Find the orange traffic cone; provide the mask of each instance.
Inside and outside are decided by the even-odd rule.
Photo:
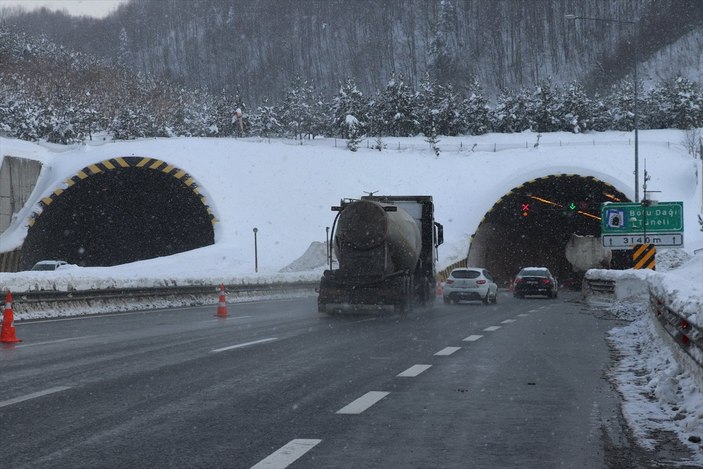
[[[12,308],[12,296],[9,290],[6,296],[5,306],[2,323],[0,334],[0,342],[5,343],[15,343],[22,341],[16,337],[14,323],[14,316]]]
[[[440,297],[443,296],[443,284],[441,281],[437,281],[439,282],[436,282],[436,297]]]
[[[228,314],[226,303],[224,284],[221,284],[220,289],[220,294],[216,317],[225,318],[229,315]]]

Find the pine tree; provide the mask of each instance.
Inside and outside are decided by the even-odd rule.
[[[376,101],[377,111],[380,115],[377,118],[377,123],[382,126],[381,131],[381,135],[389,135],[403,137],[412,136],[417,134],[417,121],[414,114],[415,104],[415,95],[411,88],[404,81],[402,75],[393,74],[385,88],[378,96]]]
[[[561,102],[558,89],[553,83],[551,76],[545,80],[542,80],[530,97],[528,104],[527,113],[530,119],[531,129],[538,133],[560,131],[559,120],[558,116],[562,113],[561,108]]]
[[[605,98],[606,106],[610,109],[611,123],[610,130],[630,131],[634,129],[634,90],[632,82],[625,81],[612,86],[610,94]],[[641,96],[638,98],[639,106],[638,112],[639,120],[638,127],[643,128],[642,124],[646,121],[642,119],[644,108],[644,103]]]
[[[494,127],[496,131],[504,133],[518,133],[530,128],[530,122],[528,114],[528,105],[529,99],[526,90],[519,90],[515,95],[504,90],[497,99],[497,104],[494,111]]]
[[[572,82],[560,96],[561,105],[556,109],[560,109],[560,114],[555,117],[561,121],[560,130],[576,133],[581,133],[591,129],[593,112],[592,110],[593,104],[586,94],[581,85],[576,82]]]
[[[491,116],[489,107],[481,86],[476,77],[473,77],[467,88],[467,95],[462,104],[462,112],[465,131],[470,135],[481,135],[490,131],[493,126],[491,120]]]
[[[358,148],[361,141],[361,127],[359,121],[355,117],[351,115],[347,115],[345,122],[345,128],[344,132],[347,136],[347,146],[351,152],[356,152]]]
[[[341,85],[337,94],[332,98],[331,107],[331,118],[333,122],[333,131],[334,135],[338,135],[345,139],[349,138],[349,126],[347,122],[348,116],[353,116],[358,122],[359,131],[362,132],[368,127],[363,121],[365,120],[367,106],[363,94],[359,90],[353,80],[349,79],[345,83]]]
[[[270,105],[268,97],[267,97],[262,100],[262,104],[258,106],[251,118],[251,125],[253,133],[263,138],[267,138],[281,136],[282,132],[282,127],[280,123],[276,106]]]

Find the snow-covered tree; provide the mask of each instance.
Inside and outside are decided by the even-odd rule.
[[[564,91],[560,96],[561,105],[557,108],[561,113],[555,117],[561,121],[560,130],[576,133],[581,133],[590,130],[592,126],[593,104],[579,83],[573,81]]]
[[[255,134],[265,138],[280,136],[282,131],[282,127],[278,115],[276,107],[270,104],[268,98],[264,98],[262,103],[253,114],[251,117],[251,122],[252,130]]]
[[[383,91],[378,94],[375,100],[373,112],[379,115],[374,117],[375,124],[381,128],[379,130],[381,135],[401,136],[412,136],[417,134],[417,120],[414,114],[415,104],[415,93],[404,81],[402,75],[393,74]]]
[[[347,135],[347,146],[351,152],[356,152],[358,148],[361,141],[362,134],[361,133],[361,126],[359,122],[355,117],[351,115],[347,115],[345,122],[345,126],[346,128],[343,133]]]
[[[333,133],[345,139],[349,138],[349,131],[348,116],[352,116],[356,119],[358,128],[357,132],[364,132],[367,126],[364,122],[366,118],[367,104],[363,95],[352,79],[348,79],[345,83],[341,85],[337,94],[332,98],[331,107],[331,116],[333,123]]]
[[[476,77],[472,77],[466,91],[467,97],[463,100],[461,113],[464,121],[464,130],[470,135],[481,135],[491,131],[492,125],[490,111],[489,107],[481,86]]]
[[[515,93],[504,91],[499,95],[495,109],[493,113],[494,125],[494,129],[499,132],[506,133],[518,133],[530,128],[530,120],[528,114],[529,98],[526,90],[520,90]]]
[[[530,119],[531,129],[536,132],[552,132],[560,130],[559,121],[559,117],[562,113],[561,106],[561,102],[559,98],[559,89],[554,85],[551,76],[539,83],[531,95],[528,104],[527,113]]]
[[[647,95],[648,122],[650,128],[666,128],[689,129],[703,126],[703,95],[700,86],[683,77],[678,77],[670,82],[661,83]]]
[[[314,89],[312,85],[300,77],[296,78],[289,88],[279,110],[280,119],[286,133],[296,138],[313,137],[316,124],[316,119],[314,115],[314,108],[312,104],[314,101]]]

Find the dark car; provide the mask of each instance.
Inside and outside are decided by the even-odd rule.
[[[520,270],[515,278],[513,286],[513,295],[518,298],[522,298],[529,295],[535,295],[546,296],[549,298],[556,298],[558,294],[558,286],[556,278],[552,275],[548,268],[544,267],[528,267]]]

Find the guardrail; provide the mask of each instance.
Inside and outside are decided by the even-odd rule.
[[[655,316],[664,329],[680,347],[682,351],[690,357],[701,367],[703,367],[703,330],[699,327],[689,322],[687,318],[669,308],[661,299],[650,293],[650,305]]]
[[[616,282],[613,280],[606,280],[594,278],[589,278],[585,277],[582,283],[582,290],[583,294],[590,292],[590,293],[609,294],[614,294],[615,290]]]
[[[648,293],[651,312],[660,324],[662,329],[671,337],[679,350],[690,357],[699,368],[703,369],[703,328],[691,323],[686,316],[670,308],[662,299],[657,296],[648,288]],[[582,299],[594,294],[603,298],[615,298],[616,280],[610,280],[585,277],[582,286]]]
[[[91,307],[97,309],[101,312],[164,308],[170,306],[197,306],[217,303],[219,298],[219,285],[180,286],[147,288],[116,288],[96,290],[76,290],[70,291],[48,290],[13,291],[13,311],[21,321],[23,313],[33,313],[65,310],[70,307],[79,306],[80,314],[90,314]],[[320,283],[306,281],[270,284],[246,284],[224,285],[230,302],[236,302],[237,298],[250,299],[281,295],[292,295],[298,293],[313,293]],[[2,291],[0,302],[4,307],[5,295]]]

